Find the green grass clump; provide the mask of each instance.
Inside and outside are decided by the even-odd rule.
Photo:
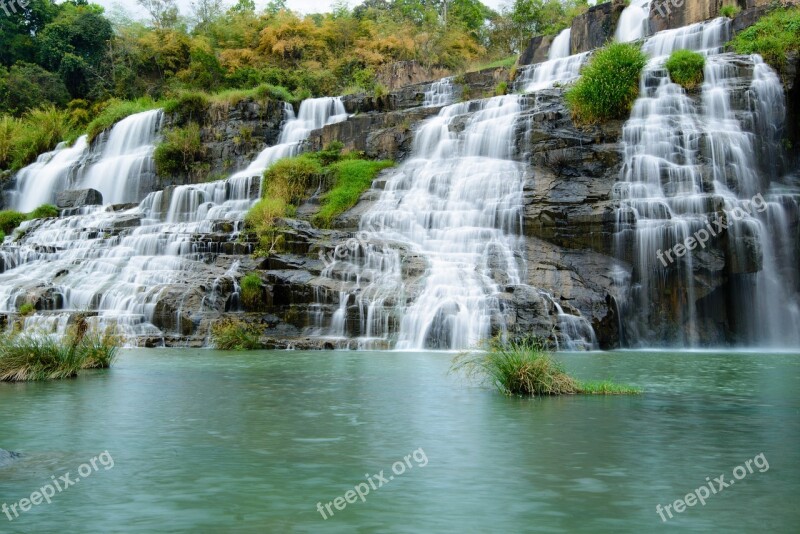
[[[264,348],[259,339],[258,329],[255,326],[246,324],[242,321],[235,319],[227,318],[213,324],[211,328],[211,337],[215,348],[222,350],[256,350]]]
[[[728,18],[732,19],[742,10],[738,5],[732,4],[734,5],[725,5],[721,7],[720,11],[720,15]]]
[[[323,168],[319,161],[312,155],[305,154],[283,159],[278,161],[265,171],[263,182],[263,189],[266,197],[281,199],[288,205],[295,205],[306,196],[307,190],[321,177]]]
[[[377,161],[354,159],[337,162],[330,165],[329,169],[333,179],[333,186],[322,198],[322,206],[320,210],[314,217],[313,222],[318,226],[328,228],[336,217],[356,204],[362,193],[368,189],[379,172],[394,165],[394,162],[387,160]]]
[[[19,315],[25,317],[31,315],[35,312],[35,307],[32,303],[26,302],[19,307],[18,310]]]
[[[194,167],[205,159],[205,150],[201,139],[200,126],[194,122],[190,122],[185,127],[171,128],[165,132],[163,141],[157,146],[154,152],[154,159],[156,167],[156,173],[160,176],[168,176],[184,172],[190,172]]]
[[[787,53],[800,51],[800,7],[774,10],[760,19],[753,25],[738,33],[729,43],[735,52],[739,54],[759,54],[771,66],[779,72],[785,73],[787,68]]]
[[[4,169],[10,167],[13,161],[17,145],[17,140],[20,136],[23,130],[24,125],[22,120],[9,115],[0,116],[0,168]]]
[[[521,340],[504,343],[497,340],[490,342],[485,352],[463,354],[455,358],[452,370],[462,372],[471,377],[484,380],[505,394],[523,396],[542,396],[584,394],[638,394],[640,390],[607,382],[592,382],[582,383],[567,374],[560,362],[556,361],[543,342],[535,337],[528,337]]]
[[[48,204],[45,204],[38,207],[28,214],[27,215],[27,219],[31,220],[34,219],[47,218],[51,218],[58,217],[60,212],[56,206]]]
[[[27,219],[27,216],[23,213],[12,210],[4,210],[0,212],[0,229],[5,234],[10,234],[23,222]]]
[[[595,53],[581,71],[581,77],[565,94],[566,101],[576,122],[586,124],[598,123],[606,120],[626,118],[639,92],[639,79],[641,72],[648,60],[637,44],[625,43],[610,43]]]
[[[263,283],[260,277],[255,273],[247,273],[240,281],[242,303],[247,309],[256,309],[260,303],[262,295],[262,289]]]
[[[108,129],[118,122],[132,115],[161,107],[161,103],[155,101],[151,98],[147,97],[143,97],[136,100],[128,101],[113,99],[107,102],[102,110],[87,126],[86,131],[89,142],[93,141],[99,134]]]
[[[675,50],[669,57],[665,64],[672,81],[680,85],[686,89],[693,89],[699,86],[703,81],[704,75],[705,57],[697,52],[686,50]]]
[[[511,68],[516,64],[518,57],[517,55],[513,55],[508,57],[488,62],[478,63],[471,64],[468,70],[469,72],[478,71],[495,68]]]
[[[180,93],[174,98],[163,105],[165,113],[176,114],[179,125],[184,125],[191,122],[201,123],[205,122],[206,115],[211,104],[211,99],[207,94],[197,91],[188,91]]]
[[[120,343],[116,337],[109,334],[86,333],[85,326],[72,328],[65,338],[57,340],[53,337],[26,333],[0,334],[0,381],[12,382],[70,378],[76,376],[81,369],[109,368],[117,355]]]

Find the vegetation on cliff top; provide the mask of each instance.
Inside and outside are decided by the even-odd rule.
[[[283,0],[273,0],[260,12],[252,0],[198,0],[187,17],[178,12],[176,0],[136,0],[151,15],[146,22],[132,20],[119,11],[109,18],[101,6],[89,3],[28,0],[27,5],[17,4],[13,16],[0,17],[0,37],[6,45],[0,51],[0,169],[18,169],[63,140],[73,140],[86,131],[90,139],[128,115],[160,106],[171,107],[186,92],[203,93],[212,105],[253,97],[295,102],[311,96],[335,95],[348,91],[381,92],[378,74],[389,63],[413,60],[427,67],[457,71],[495,64],[509,65],[533,34],[557,32],[588,6],[584,0],[516,0],[498,13],[476,0],[452,0],[446,3],[423,0],[366,0],[352,9],[339,1],[329,13],[304,15],[290,11]],[[41,121],[43,113],[54,120]]]
[[[59,212],[58,208],[52,205],[46,204],[35,209],[31,212],[27,214],[12,210],[4,210],[0,211],[0,233],[3,238],[8,234],[12,233],[17,227],[25,221],[43,218],[47,218],[58,217]]]
[[[666,61],[665,65],[673,82],[678,84],[688,90],[696,88],[703,82],[704,76],[705,57],[699,53],[687,50],[675,50]]]
[[[800,7],[795,7],[775,10],[760,19],[753,25],[743,30],[736,35],[729,44],[737,54],[760,54],[768,64],[780,72],[785,72],[787,67],[787,54],[800,51]]]
[[[523,396],[541,396],[583,394],[635,394],[642,393],[639,389],[615,384],[609,381],[597,382],[581,382],[568,375],[562,366],[547,349],[545,343],[533,336],[518,341],[502,342],[497,339],[490,341],[485,352],[466,353],[456,357],[452,368],[453,372],[463,372],[466,376],[484,381],[495,387],[504,394]]]
[[[631,108],[639,93],[639,76],[648,59],[637,44],[621,43],[610,43],[593,54],[581,71],[581,78],[565,93],[565,99],[576,121],[585,124],[599,123],[606,120],[627,118]]]

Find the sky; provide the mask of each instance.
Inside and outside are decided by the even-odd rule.
[[[288,0],[287,5],[290,9],[304,13],[323,12],[329,12],[335,0]],[[109,12],[115,4],[121,7],[130,13],[137,15],[143,15],[145,12],[138,7],[135,0],[91,0],[92,2],[105,6]],[[513,0],[482,0],[482,2],[493,9],[497,9],[503,5],[511,2]],[[184,14],[188,14],[192,0],[177,0]],[[269,0],[255,0],[257,7],[261,8],[265,7]],[[349,4],[353,7],[361,3],[360,0],[349,0]],[[227,4],[233,4],[235,0],[228,0]]]

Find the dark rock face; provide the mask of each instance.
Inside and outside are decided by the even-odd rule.
[[[80,190],[72,190],[62,191],[57,194],[56,201],[57,207],[63,209],[72,209],[86,206],[103,204],[103,198],[101,193],[94,189],[82,189]]]
[[[547,60],[550,47],[555,36],[545,36],[539,35],[530,39],[525,49],[520,56],[518,63],[521,66],[539,63]]]
[[[448,76],[449,72],[445,69],[430,67],[426,67],[416,61],[399,61],[381,67],[376,74],[376,78],[378,82],[390,91],[395,91],[406,86],[420,84],[437,80]]]
[[[589,51],[602,46],[613,37],[620,14],[625,7],[625,2],[621,0],[613,0],[613,1],[593,6],[583,14],[576,17],[572,22],[570,37],[570,49],[573,54]]]
[[[203,182],[210,177],[223,179],[235,171],[246,167],[263,149],[276,143],[280,134],[281,125],[286,120],[283,102],[270,100],[258,102],[248,98],[232,106],[224,105],[213,106],[208,111],[201,129],[201,139],[206,155],[205,160],[206,166],[197,172],[158,177],[159,189],[172,185],[179,185]],[[164,129],[178,125],[178,117],[167,115],[164,120]]]

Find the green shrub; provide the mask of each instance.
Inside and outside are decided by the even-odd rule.
[[[498,83],[496,87],[495,86],[494,95],[497,96],[501,96],[507,94],[508,90],[508,83],[504,81],[503,81],[499,83]]]
[[[328,168],[334,182],[331,190],[324,194],[322,198],[322,206],[320,210],[314,217],[314,223],[321,227],[330,227],[334,219],[339,215],[356,204],[361,195],[370,187],[374,179],[380,171],[394,165],[393,161],[376,161],[353,159],[334,163]]]
[[[595,53],[581,71],[581,78],[566,93],[565,98],[576,122],[587,124],[613,119],[619,119],[627,117],[633,104],[639,93],[639,77],[648,60],[637,44],[623,43],[611,43]]]
[[[242,321],[235,319],[227,318],[213,324],[211,328],[211,337],[215,348],[222,350],[256,350],[264,347],[259,340],[259,334],[258,330],[255,326],[246,324]]]
[[[93,141],[99,134],[108,129],[118,122],[132,115],[158,108],[161,104],[148,97],[144,97],[131,101],[125,101],[114,99],[107,101],[100,112],[87,126],[86,131],[89,142]]]
[[[165,133],[163,141],[157,146],[154,152],[154,157],[156,168],[156,173],[160,176],[169,176],[183,172],[190,173],[197,164],[205,160],[205,150],[202,143],[199,124],[192,122],[185,127],[168,129]]]
[[[25,317],[31,315],[36,312],[35,307],[32,303],[26,302],[21,305],[18,309],[18,315]]]
[[[201,124],[205,122],[206,115],[211,104],[211,98],[206,94],[196,91],[182,92],[175,98],[164,104],[164,112],[176,115],[178,124],[185,125],[192,122]]]
[[[69,137],[72,131],[69,112],[65,110],[60,110],[51,105],[29,110],[23,118],[23,125],[18,134],[15,142],[12,168],[18,169],[35,160],[38,155],[54,149],[58,143]]]
[[[38,207],[31,212],[27,215],[27,219],[31,220],[35,219],[46,218],[54,218],[59,216],[60,212],[56,206],[48,204],[45,204]]]
[[[800,6],[788,9],[778,9],[761,18],[753,25],[738,33],[729,44],[737,54],[759,54],[771,66],[780,72],[785,73],[787,68],[787,53],[800,51]]]
[[[313,185],[314,179],[318,179],[322,173],[322,166],[314,156],[303,155],[283,159],[278,161],[265,171],[263,182],[264,197],[281,199],[287,204],[297,204],[305,195],[308,189]]]
[[[276,219],[287,215],[288,207],[285,201],[279,198],[262,198],[249,210],[245,217],[245,228],[256,235],[258,243],[255,255],[267,257],[279,250],[283,242],[283,235],[275,225]]]
[[[258,308],[261,302],[263,281],[256,273],[249,273],[242,278],[240,282],[242,304],[248,309],[254,309]]]
[[[27,219],[26,214],[11,210],[0,211],[0,229],[5,234],[10,234],[23,222]]]
[[[721,7],[720,11],[720,15],[728,18],[732,19],[742,10],[738,5],[732,4],[734,5],[726,5]]]
[[[705,57],[697,52],[686,50],[675,50],[666,61],[665,65],[673,82],[677,83],[686,89],[693,89],[697,87],[702,83],[704,76]]]
[[[270,99],[289,103],[294,102],[295,98],[289,90],[284,87],[267,84],[263,84],[255,89],[256,98],[263,99],[267,98]]]
[[[57,339],[51,336],[22,333],[4,334],[0,335],[0,381],[29,381],[67,378],[76,376],[81,369],[109,368],[115,359],[121,342],[117,337],[109,334],[86,333],[85,328],[73,327],[63,339]]]
[[[638,389],[614,384],[610,382],[582,383],[567,374],[560,363],[555,360],[543,342],[535,337],[530,336],[521,340],[504,343],[497,340],[490,342],[485,352],[461,354],[455,358],[452,371],[463,372],[470,377],[484,380],[507,395],[533,396],[543,396],[573,394],[632,394],[641,393]]]
[[[23,125],[22,120],[16,118],[8,115],[4,115],[0,117],[0,169],[5,169],[11,166],[16,149],[17,141],[22,131]]]

